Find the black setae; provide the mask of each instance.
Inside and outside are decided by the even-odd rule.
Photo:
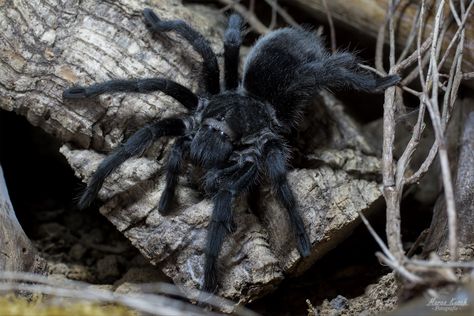
[[[239,51],[241,43],[242,19],[237,15],[231,15],[224,36],[224,82],[221,88],[217,58],[206,39],[182,20],[163,21],[150,9],[145,9],[143,13],[148,27],[153,32],[165,32],[174,31],[184,38],[202,57],[204,92],[196,94],[185,87],[168,79],[160,78],[129,80],[114,80],[86,87],[73,87],[64,91],[63,98],[72,99],[91,97],[108,92],[137,92],[146,93],[160,91],[174,98],[189,110],[189,114],[182,117],[165,118],[141,128],[102,162],[90,180],[78,203],[80,208],[87,208],[95,198],[106,177],[130,157],[142,154],[154,141],[163,136],[177,137],[172,149],[166,169],[166,185],[158,206],[160,213],[166,213],[173,198],[178,176],[184,160],[188,160],[204,169],[203,187],[212,198],[214,204],[205,253],[205,270],[203,291],[214,292],[218,285],[216,263],[225,235],[235,229],[232,212],[232,204],[235,198],[256,185],[260,175],[268,178],[278,199],[287,210],[296,241],[297,248],[302,256],[309,256],[311,244],[298,210],[297,203],[287,180],[289,152],[285,137],[296,127],[303,108],[311,103],[316,93],[321,89],[349,87],[368,92],[379,92],[399,82],[398,75],[379,77],[359,67],[355,56],[347,52],[338,52],[331,54],[325,49],[320,38],[312,32],[301,28],[285,28],[274,31],[258,40],[249,53],[243,68],[243,79],[239,78]]]

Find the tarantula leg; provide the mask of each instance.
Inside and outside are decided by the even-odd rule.
[[[287,180],[287,166],[286,168],[287,156],[284,147],[278,141],[269,141],[264,148],[266,170],[276,196],[287,210],[289,215],[290,222],[297,242],[297,248],[302,257],[307,257],[310,253],[311,244],[305,229],[303,221],[298,211],[296,200]]]
[[[208,194],[216,194],[219,188],[219,184],[222,178],[230,175],[242,168],[242,164],[236,163],[222,169],[215,168],[211,169],[205,174],[204,181],[204,191]]]
[[[182,164],[184,154],[189,148],[190,139],[186,137],[181,137],[177,139],[172,148],[167,165],[166,172],[166,182],[164,190],[161,196],[158,209],[161,214],[165,214],[169,209],[170,204],[174,198],[175,190]]]
[[[340,88],[348,85],[355,89],[367,92],[374,93],[382,92],[385,89],[398,83],[401,78],[397,75],[392,75],[380,77],[358,66],[358,59],[352,54],[344,52],[342,53],[336,53],[319,62],[312,62],[303,66],[301,72],[305,76],[309,76],[311,84],[321,88]]]
[[[205,257],[204,280],[203,290],[207,292],[214,292],[217,287],[217,259],[225,237],[228,231],[232,230],[233,221],[232,216],[232,202],[235,196],[250,186],[254,182],[258,169],[255,164],[250,162],[245,164],[242,168],[226,179],[226,182],[223,186],[213,198],[214,206],[208,231],[207,244],[205,252]]]
[[[239,83],[239,75],[238,71],[239,63],[239,54],[241,43],[241,36],[242,18],[237,14],[232,14],[229,19],[227,28],[224,34],[224,66],[225,88],[228,90],[233,90],[237,88]]]
[[[174,20],[166,21],[160,20],[158,16],[150,9],[146,8],[143,12],[146,23],[153,32],[165,32],[174,31],[187,40],[194,49],[200,54],[203,59],[203,68],[206,91],[212,94],[217,94],[220,92],[219,73],[219,69],[216,56],[210,46],[209,42],[198,32],[182,20]]]
[[[102,83],[96,84],[86,87],[74,87],[67,89],[63,92],[63,98],[68,99],[79,99],[96,96],[108,92],[132,92],[147,93],[156,91],[160,91],[172,97],[185,106],[188,110],[194,110],[198,104],[198,97],[191,91],[187,88],[173,81],[162,78],[149,78],[145,79],[123,80],[113,80]]]
[[[167,118],[160,121],[148,125],[140,129],[131,136],[126,142],[116,149],[102,161],[98,168],[91,178],[86,189],[81,196],[78,205],[79,209],[83,209],[89,206],[96,197],[105,179],[109,175],[126,160],[134,156],[140,155],[158,138],[162,136],[176,136],[183,135],[186,129],[185,124],[182,119],[176,118]]]

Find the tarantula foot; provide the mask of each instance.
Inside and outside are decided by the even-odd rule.
[[[159,213],[163,215],[164,215],[168,214],[170,209],[170,205],[172,201],[174,196],[174,192],[171,190],[165,189],[162,194],[159,202],[158,209]]]
[[[311,254],[310,253],[311,244],[308,237],[306,233],[302,234],[299,234],[295,237],[297,237],[297,247],[299,252],[302,257],[307,257]]]
[[[399,83],[401,79],[400,76],[396,75],[390,75],[388,76],[378,78],[377,77],[375,90],[378,92],[382,92],[386,89]]]
[[[154,27],[152,26],[161,22],[161,21],[158,16],[154,13],[152,9],[148,8],[145,8],[143,11],[144,19],[145,17],[145,22],[148,27]]]
[[[63,98],[66,99],[78,99],[87,97],[87,93],[86,88],[82,87],[71,87],[73,88],[66,89],[63,93]]]
[[[226,226],[226,230],[227,229],[230,234],[231,232],[231,234],[236,232],[237,228],[237,226],[234,220],[230,220],[232,221]]]
[[[83,210],[89,207],[95,199],[96,195],[97,194],[90,190],[90,188],[86,188],[86,189],[82,195],[81,195],[77,204],[77,206],[79,210]]]
[[[216,271],[216,257],[209,256],[207,259],[207,262],[205,266],[204,278],[204,282],[201,289],[202,291],[213,294],[217,291],[218,285]]]

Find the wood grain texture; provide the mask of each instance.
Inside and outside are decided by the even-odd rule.
[[[46,269],[46,262],[38,254],[36,250],[24,232],[16,216],[11,202],[9,196],[1,164],[0,167],[0,271],[26,272],[43,273]]]
[[[474,152],[474,99],[470,98],[465,98],[457,102],[457,111],[455,111],[448,127],[448,145],[450,149],[450,158],[452,162],[453,175],[455,175],[454,186],[455,199],[457,215],[458,243],[458,248],[461,260],[468,261],[474,259],[474,231],[472,228],[474,224],[474,158],[472,153]],[[447,252],[448,234],[448,230],[445,199],[444,194],[441,192],[436,202],[433,213],[433,217],[425,243],[424,254],[427,255],[431,252],[435,252],[443,257]]]

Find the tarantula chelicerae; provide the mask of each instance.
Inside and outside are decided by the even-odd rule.
[[[143,13],[147,24],[152,32],[165,32],[174,31],[184,38],[202,57],[204,92],[197,94],[170,79],[154,78],[131,80],[114,80],[86,87],[75,87],[65,90],[63,98],[70,99],[91,97],[107,92],[138,92],[145,93],[160,91],[174,98],[189,110],[189,115],[162,119],[141,128],[104,160],[93,175],[79,202],[79,208],[86,208],[94,200],[106,177],[130,157],[142,154],[154,141],[163,136],[177,137],[172,149],[166,169],[166,184],[158,206],[160,213],[166,213],[173,198],[183,160],[187,159],[204,170],[203,187],[213,200],[214,204],[205,253],[205,265],[203,290],[213,292],[217,286],[216,263],[225,235],[235,229],[232,212],[232,204],[235,198],[255,185],[260,175],[267,177],[278,199],[287,210],[299,252],[303,256],[309,256],[311,245],[298,209],[296,201],[287,180],[287,164],[289,152],[285,137],[297,126],[299,117],[304,107],[310,104],[318,91],[325,88],[349,87],[368,92],[379,92],[399,81],[399,76],[378,77],[360,68],[354,55],[347,52],[328,53],[319,37],[312,32],[299,28],[285,28],[274,31],[258,40],[249,53],[243,68],[243,79],[239,78],[239,53],[241,42],[242,19],[237,15],[231,15],[224,36],[224,81],[221,87],[217,59],[208,42],[203,36],[182,20],[162,21],[151,9],[145,9]]]

